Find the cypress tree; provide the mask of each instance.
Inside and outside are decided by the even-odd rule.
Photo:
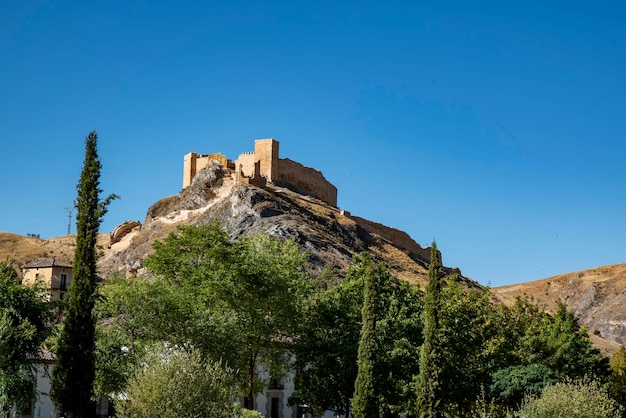
[[[441,343],[440,317],[439,313],[441,294],[441,263],[440,254],[434,241],[431,247],[431,256],[428,277],[428,282],[424,299],[423,321],[424,325],[423,330],[424,341],[420,351],[420,370],[417,381],[417,410],[419,418],[437,418],[443,416],[441,401],[441,385],[440,378],[442,365],[441,354],[442,350]]]
[[[377,291],[373,263],[367,254],[360,255],[360,268],[364,277],[364,299],[362,307],[362,325],[361,336],[358,347],[358,371],[355,383],[355,390],[353,400],[353,413],[355,418],[379,418],[378,399],[375,392],[374,366],[377,348],[375,331],[376,325],[376,309]]]
[[[101,165],[97,152],[97,134],[93,130],[85,139],[85,158],[77,189],[76,207],[77,211],[77,227],[76,246],[73,267],[73,280],[71,285],[69,303],[62,332],[57,347],[57,360],[53,370],[51,396],[55,404],[62,414],[70,418],[95,416],[95,405],[92,401],[92,385],[95,374],[94,354],[95,340],[95,321],[93,310],[97,286],[96,265],[96,241],[100,224],[110,202],[118,196],[112,195],[101,201],[99,197],[100,192],[99,183]]]

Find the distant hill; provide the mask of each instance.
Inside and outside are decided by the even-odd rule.
[[[582,271],[564,274],[536,281],[493,288],[493,292],[505,303],[512,303],[516,297],[531,297],[535,302],[549,310],[554,310],[559,300],[566,304],[588,328],[594,342],[607,351],[613,351],[618,348],[619,344],[626,344],[626,264],[618,264],[599,267]]]

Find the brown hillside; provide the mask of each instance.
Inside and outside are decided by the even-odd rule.
[[[493,288],[494,293],[505,303],[512,303],[516,297],[530,297],[539,304],[549,310],[554,310],[559,300],[567,305],[568,309],[574,311],[583,324],[587,325],[592,339],[604,348],[612,351],[626,342],[626,264],[619,264],[599,267],[592,269],[560,275],[536,281]]]
[[[44,257],[56,258],[71,263],[74,257],[75,241],[75,235],[64,236],[47,239],[35,238],[4,232],[0,232],[0,260],[11,260],[17,268],[37,258]],[[100,234],[98,241],[98,249],[101,255],[105,253],[103,251],[108,241],[108,234]]]

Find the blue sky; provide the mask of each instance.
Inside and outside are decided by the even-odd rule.
[[[557,274],[626,261],[624,144],[626,137],[626,7],[619,2],[531,2],[233,1],[110,1],[104,2],[0,0],[0,171],[1,187],[0,231],[54,237],[67,233],[67,211],[74,199],[84,151],[84,138],[93,128],[98,130],[104,194],[117,193],[122,199],[113,202],[100,230],[106,233],[125,220],[143,220],[150,204],[181,189],[183,154],[221,152],[232,158],[252,149],[254,139],[272,137],[280,141],[281,155],[319,169],[339,190],[339,206],[359,216],[404,230],[423,246],[436,239],[446,265],[459,267],[465,275],[492,286],[538,279]]]

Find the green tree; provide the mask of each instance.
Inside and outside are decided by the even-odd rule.
[[[51,311],[49,305],[44,299],[44,293],[38,286],[32,287],[26,287],[18,283],[18,277],[10,262],[0,262],[0,416],[7,418],[12,411],[20,411],[36,398],[34,375],[31,362],[38,357],[42,344],[50,332]]]
[[[609,382],[609,387],[612,397],[623,406],[626,406],[626,348],[622,344],[618,351],[613,354],[610,362],[611,374]]]
[[[152,418],[169,417],[192,418],[200,417],[233,418],[237,416],[237,408],[233,407],[237,396],[237,382],[235,376],[229,368],[225,367],[219,362],[205,362],[199,351],[194,349],[185,350],[162,347],[150,349],[143,368],[130,380],[125,392],[128,400],[119,404],[117,408],[117,416],[121,418]]]
[[[417,380],[417,412],[421,418],[434,418],[441,417],[443,409],[441,387],[442,357],[443,345],[441,339],[441,322],[440,318],[441,296],[441,263],[440,254],[434,241],[431,247],[431,253],[428,280],[424,301],[423,321],[424,325],[423,332],[424,340],[420,353],[420,368]]]
[[[335,285],[321,290],[318,294],[313,294],[305,306],[305,321],[295,347],[297,370],[295,385],[296,389],[289,402],[298,405],[308,405],[308,409],[315,415],[321,415],[323,411],[330,410],[339,415],[350,416],[350,399],[354,393],[354,384],[357,374],[357,356],[361,327],[361,312],[363,301],[363,281],[361,277],[355,277],[351,269],[346,278]],[[326,276],[325,281],[337,282]]]
[[[520,418],[548,418],[557,417],[580,418],[617,418],[621,417],[623,409],[609,394],[606,387],[596,381],[574,381],[558,383],[545,387],[539,398],[528,397],[516,415]]]
[[[522,321],[522,325],[527,324],[517,343],[517,354],[520,362],[527,365],[536,363],[543,364],[552,370],[561,381],[567,378],[576,379],[587,377],[606,382],[610,374],[609,362],[608,358],[602,355],[599,350],[593,347],[586,328],[581,326],[572,311],[568,311],[564,303],[559,303],[555,314],[525,308],[532,316]]]
[[[191,313],[201,311],[201,315],[191,319],[185,314],[183,324],[191,326],[191,331],[207,336],[207,329],[213,332],[197,346],[214,359],[224,359],[227,365],[243,373],[245,377],[243,384],[247,396],[251,398],[272,380],[281,376],[289,365],[289,351],[302,323],[302,302],[306,293],[308,276],[304,267],[305,254],[300,252],[298,246],[291,240],[281,242],[265,234],[229,240],[228,233],[219,225],[214,223],[209,225],[181,227],[163,242],[155,244],[155,253],[145,263],[158,277],[157,282],[164,282],[185,296],[197,301],[198,308]],[[269,371],[269,379],[261,379],[257,372],[261,364]],[[167,321],[167,312],[163,312],[163,320]]]
[[[358,368],[358,350],[362,326],[361,313],[363,305],[365,276],[362,261],[365,256],[355,257],[343,281],[326,275],[322,280],[321,291],[310,298],[305,316],[306,322],[297,341],[296,357],[299,365],[296,377],[296,390],[289,401],[293,404],[308,405],[311,413],[321,415],[324,411],[329,410],[346,417],[350,415],[350,399],[353,395]],[[420,317],[423,299],[418,287],[393,278],[384,264],[373,265],[376,288],[376,344],[379,348],[374,373],[375,390],[382,414],[395,414],[407,410],[409,403],[414,403],[414,393],[410,390],[413,377],[418,371],[419,348],[422,342],[421,323]],[[327,283],[337,283],[329,287]]]
[[[358,350],[358,370],[355,385],[354,397],[352,401],[353,411],[355,418],[378,418],[379,412],[378,396],[376,392],[375,373],[375,364],[379,349],[376,337],[376,324],[378,315],[377,308],[377,303],[379,296],[377,292],[376,276],[374,270],[374,264],[366,253],[359,255],[358,264],[358,269],[364,280],[364,293],[362,309],[362,327]]]
[[[512,408],[518,408],[525,397],[529,395],[534,396],[540,395],[544,387],[558,382],[552,370],[541,364],[533,364],[526,366],[510,366],[506,368],[500,369],[492,375],[493,382],[489,389],[495,398],[502,400],[502,404]]]
[[[454,276],[449,276],[441,290],[439,317],[441,343],[438,350],[441,360],[440,373],[441,401],[446,412],[455,416],[467,413],[480,395],[482,390],[488,388],[491,381],[491,374],[497,369],[508,366],[509,348],[503,329],[506,317],[501,309],[492,303],[489,289],[469,288]]]
[[[423,342],[421,314],[423,310],[423,296],[418,286],[413,286],[404,281],[394,279],[385,268],[377,281],[379,285],[379,317],[376,324],[376,335],[380,349],[379,355],[377,359],[376,388],[380,401],[380,406],[384,416],[398,416],[409,411],[415,403],[415,396],[413,382],[414,377],[419,374],[419,358],[420,348]]]
[[[95,322],[93,311],[97,286],[96,256],[96,241],[100,224],[110,202],[118,196],[112,195],[101,201],[99,196],[101,191],[99,187],[101,165],[97,151],[97,134],[93,130],[87,137],[85,143],[85,156],[82,170],[77,188],[77,227],[76,246],[73,267],[73,279],[70,291],[70,298],[62,332],[57,349],[57,361],[53,370],[51,397],[60,411],[69,417],[90,417],[96,413],[92,399],[92,386],[95,374]]]

